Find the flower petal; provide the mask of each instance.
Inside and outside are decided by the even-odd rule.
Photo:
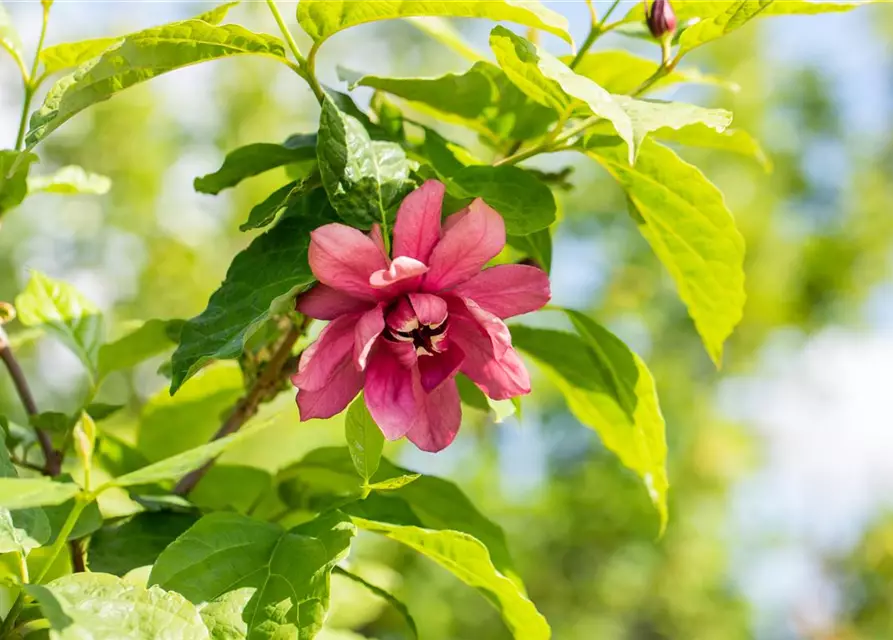
[[[466,217],[469,212],[469,207],[466,207],[448,216],[443,223],[442,234],[444,234],[454,227],[457,223]]]
[[[482,391],[492,399],[502,400],[530,393],[530,378],[525,366],[511,344],[511,338],[509,330],[499,318],[477,307],[472,301],[464,300],[468,311],[460,312],[451,305],[450,316],[450,329],[451,349],[455,343],[465,352],[465,358],[459,370],[473,380]]]
[[[448,309],[447,303],[441,298],[435,295],[422,293],[408,293],[408,297],[412,307],[419,322],[423,325],[441,325],[447,317]]]
[[[366,405],[371,415],[387,439],[394,440],[404,436],[420,419],[424,420],[424,406],[417,368],[405,368],[389,348],[380,348],[375,350],[370,358],[367,369],[364,396]]]
[[[446,381],[452,378],[459,370],[465,358],[465,353],[457,344],[451,343],[444,352],[428,356],[422,356],[418,358],[418,365],[422,388],[429,393],[436,389]]]
[[[419,321],[413,308],[406,297],[400,297],[397,302],[387,316],[386,320],[388,327],[397,332],[408,333],[419,328]]]
[[[363,372],[357,371],[351,358],[343,358],[332,374],[329,384],[318,390],[312,391],[305,389],[299,389],[297,396],[297,403],[302,421],[318,418],[322,419],[331,417],[343,411],[356,396],[362,387],[364,378]]]
[[[429,270],[424,280],[423,289],[430,292],[435,292],[452,287],[467,280],[479,272],[484,265],[501,251],[506,242],[504,222],[500,215],[478,198],[471,203],[468,213],[447,231],[432,252],[429,262]]]
[[[365,370],[369,354],[373,346],[385,327],[384,314],[384,305],[380,303],[376,307],[364,313],[360,318],[356,325],[355,334],[354,357],[355,365],[358,370]]]
[[[455,379],[451,379],[426,396],[424,405],[426,420],[421,421],[417,424],[406,434],[407,438],[421,450],[434,453],[442,450],[452,443],[459,429],[461,422],[461,410],[460,399]]]
[[[387,269],[387,262],[375,241],[358,230],[339,223],[332,223],[320,227],[311,233],[311,240],[308,253],[309,263],[312,271],[319,281],[331,287],[358,298],[366,300],[373,300],[377,297],[374,290],[369,283],[370,274],[379,270]]]
[[[297,298],[296,309],[299,313],[312,318],[323,320],[331,320],[343,314],[366,311],[372,304],[368,301],[359,299],[320,283],[319,283]]]
[[[423,263],[413,258],[401,256],[394,259],[391,263],[390,267],[378,270],[370,274],[368,281],[369,285],[374,288],[379,290],[388,288],[398,283],[423,275],[428,271],[428,267]]]
[[[408,256],[426,264],[433,249],[440,238],[441,226],[442,205],[445,189],[443,184],[435,180],[428,180],[406,197],[399,207],[394,228],[393,256]]]
[[[548,274],[536,267],[513,264],[506,264],[485,269],[465,282],[460,284],[450,292],[462,297],[471,299],[483,309],[503,319],[540,309],[550,300],[551,294]]]
[[[292,383],[300,389],[315,391],[330,385],[343,360],[348,359],[351,363],[355,339],[355,327],[362,314],[348,314],[337,318],[329,323],[323,330],[318,339],[303,352],[297,373],[292,376]]]

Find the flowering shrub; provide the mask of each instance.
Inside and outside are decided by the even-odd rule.
[[[680,66],[687,54],[763,16],[851,10],[859,3],[755,0],[653,2],[615,18],[618,1],[593,14],[589,34],[576,50],[563,17],[535,2],[500,0],[433,2],[300,0],[295,19],[311,43],[305,56],[274,0],[266,0],[282,39],[224,22],[233,2],[188,19],[116,37],[44,46],[52,1],[42,0],[43,28],[30,69],[9,18],[0,5],[0,45],[21,71],[24,101],[15,147],[0,151],[0,216],[8,215],[33,192],[104,194],[110,180],[73,165],[43,176],[37,170],[39,144],[78,113],[137,84],[193,64],[239,55],[261,56],[289,68],[320,103],[319,129],[232,150],[217,171],[195,179],[195,190],[212,196],[258,174],[284,167],[289,180],[248,212],[242,231],[263,230],[233,259],[225,278],[199,315],[186,321],[154,319],[111,341],[101,311],[70,285],[36,272],[14,302],[0,304],[0,355],[23,405],[24,421],[0,416],[6,446],[0,447],[0,551],[2,583],[10,604],[0,627],[0,639],[50,635],[61,638],[313,638],[323,628],[330,600],[330,576],[336,572],[389,600],[415,638],[417,625],[399,600],[350,571],[347,556],[358,529],[383,535],[429,557],[482,594],[497,608],[516,639],[548,639],[551,627],[527,595],[500,530],[450,482],[396,466],[382,456],[384,441],[406,438],[422,451],[440,452],[458,437],[464,406],[486,411],[532,392],[522,352],[557,384],[574,416],[640,478],[664,528],[668,523],[665,427],[651,374],[643,361],[595,319],[575,310],[551,307],[572,329],[552,330],[504,320],[543,309],[549,301],[552,234],[559,223],[555,193],[568,188],[567,171],[539,171],[527,161],[544,154],[570,150],[590,158],[610,174],[627,197],[631,218],[671,276],[711,359],[719,365],[724,342],[741,318],[744,302],[744,245],[720,190],[670,146],[712,147],[760,158],[760,146],[744,131],[732,129],[729,111],[647,98],[652,91],[677,83],[718,81]],[[173,349],[165,371],[173,404],[201,383],[217,391],[221,361],[239,363],[238,394],[214,437],[200,446],[168,447],[163,455],[127,450],[103,424],[118,407],[93,402],[110,376]],[[318,449],[281,470],[246,505],[212,508],[195,498],[197,484],[222,494],[209,471],[217,457],[267,426],[256,413],[286,389],[289,377],[297,389],[294,422],[344,415],[346,447]],[[376,92],[367,110],[317,78],[316,56],[329,37],[360,24],[403,18],[475,60],[465,72],[432,78],[393,78],[339,70],[348,88],[367,87]],[[24,327],[46,333],[68,347],[82,363],[89,387],[77,411],[63,414],[40,407],[14,354],[12,337]],[[499,24],[490,33],[492,60],[469,48],[447,18],[477,18],[527,27],[526,38]],[[414,119],[387,98],[479,133],[480,149],[468,149]],[[621,51],[590,50],[609,31],[655,43],[655,61]],[[96,500],[110,491],[129,496],[130,512],[105,514]],[[568,54],[556,57],[535,43],[538,30],[566,41]],[[30,113],[41,85],[58,74],[40,106]],[[311,342],[315,321],[328,322]]]

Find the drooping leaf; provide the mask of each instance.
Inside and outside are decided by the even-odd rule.
[[[103,527],[91,535],[89,554],[90,570],[122,576],[138,567],[154,564],[159,555],[178,537],[197,521],[198,515],[161,511],[156,513],[144,512]]]
[[[719,132],[702,124],[694,124],[678,129],[660,129],[654,132],[654,136],[659,139],[687,146],[715,149],[738,154],[754,159],[768,172],[772,170],[772,162],[757,140],[747,132],[739,129],[729,129]]]
[[[232,187],[249,178],[281,166],[315,160],[317,134],[297,134],[289,137],[283,144],[267,143],[256,143],[237,148],[227,154],[221,167],[215,172],[194,179],[194,189],[199,192],[214,195],[225,189]]]
[[[345,420],[345,432],[348,448],[355,467],[358,474],[366,481],[373,477],[378,469],[384,444],[384,436],[365,406],[365,402],[362,395],[353,401],[348,410]]]
[[[22,54],[20,37],[12,23],[9,15],[4,6],[0,3],[0,47],[8,51],[10,55],[19,60],[22,60]]]
[[[447,184],[448,191],[456,197],[465,198],[481,197],[489,205],[501,214],[505,221],[506,233],[514,235],[526,235],[546,228],[555,221],[556,205],[551,190],[528,171],[515,166],[489,166],[482,165],[466,167],[455,173]]]
[[[180,640],[210,640],[210,636],[196,608],[181,595],[155,587],[145,588],[105,573],[78,573],[57,579],[46,585],[27,585],[26,592],[37,600],[50,623],[53,638],[60,640],[120,640],[124,638],[176,638]]]
[[[19,205],[24,199],[28,192],[27,177],[31,163],[38,161],[38,157],[34,154],[27,152],[22,152],[11,150],[0,150],[0,216]]]
[[[367,131],[357,119],[341,111],[331,99],[325,99],[322,106],[317,154],[322,181],[331,203],[339,217],[350,225],[368,229],[373,224],[389,219],[391,212],[411,188],[409,177],[411,166],[402,148],[396,143],[371,140]]]
[[[659,66],[657,61],[641,57],[623,50],[609,50],[587,53],[574,68],[574,72],[592,80],[612,94],[631,94],[656,72]],[[653,84],[653,88],[660,88],[682,83],[716,85],[732,90],[737,90],[738,86],[728,80],[715,76],[704,74],[695,70],[678,67]],[[572,60],[572,56],[561,57],[563,62],[568,63]]]
[[[103,337],[103,320],[98,309],[72,286],[61,281],[54,280],[36,271],[32,271],[31,278],[25,288],[16,298],[15,305],[19,319],[24,325],[32,327],[41,327],[55,336],[78,357],[95,379],[98,362],[98,353]]]
[[[317,45],[339,31],[360,24],[389,19],[428,16],[467,18],[483,18],[496,21],[508,21],[549,32],[572,44],[572,40],[567,30],[567,21],[562,15],[545,8],[538,1],[490,0],[483,2],[471,0],[458,0],[447,2],[426,0],[409,2],[401,0],[378,0],[374,2],[354,2],[350,0],[301,0],[297,8],[297,21]]]
[[[629,197],[631,212],[641,232],[672,276],[710,356],[717,364],[721,362],[723,343],[742,317],[745,299],[744,286],[744,242],[719,190],[695,167],[685,162],[671,150],[650,140],[643,145],[637,164],[632,168],[624,162],[624,153],[619,141],[594,137],[585,144],[586,153],[598,161],[621,185]]]
[[[551,637],[550,628],[546,620],[517,584],[498,571],[492,562],[486,546],[474,537],[461,531],[427,529],[415,526],[391,524],[354,517],[354,522],[362,529],[384,535],[411,548],[428,557],[480,592],[501,614],[516,640],[546,640]]]
[[[49,478],[25,478],[4,477],[0,479],[0,508],[14,510],[61,504],[74,497],[80,490],[77,484],[55,482]]]
[[[46,543],[50,536],[50,526],[43,509],[35,508],[12,510],[0,507],[0,554],[10,552],[27,553],[32,549],[40,546]],[[0,441],[0,478],[17,478],[17,472],[11,461],[5,445]]]
[[[546,228],[528,235],[520,236],[507,236],[507,243],[512,247],[524,253],[542,269],[549,273],[551,269],[552,257],[552,236],[550,230]]]
[[[559,60],[542,51],[532,43],[501,27],[495,27],[490,38],[491,46],[503,71],[529,97],[564,114],[594,115],[605,119],[627,144],[629,164],[633,163],[643,140],[648,133],[663,127],[677,128],[698,122],[723,131],[731,121],[731,113],[720,109],[708,109],[694,105],[648,100],[638,100],[627,96],[613,95],[588,78],[576,73]]]
[[[383,599],[391,605],[400,615],[404,620],[412,635],[412,637],[418,640],[419,636],[416,624],[405,604],[387,591],[369,582],[358,575],[340,567],[336,566],[334,572],[336,575],[340,575],[363,586],[375,595]]]
[[[542,365],[564,395],[570,410],[579,421],[597,432],[606,447],[617,455],[621,462],[641,477],[661,518],[661,529],[665,526],[667,518],[666,496],[667,490],[665,426],[659,407],[653,380],[645,364],[618,338],[584,315],[569,310],[568,314],[580,336],[566,332],[517,326],[512,327],[513,344],[527,353]]]
[[[32,147],[73,116],[89,106],[110,98],[124,89],[171,71],[198,63],[236,55],[253,54],[267,56],[285,62],[284,46],[281,41],[271,36],[253,33],[238,25],[216,26],[202,20],[193,19],[148,29],[129,35],[117,46],[57,82],[49,91],[42,106],[31,117],[27,145]]]
[[[167,320],[153,319],[147,321],[134,330],[114,341],[103,345],[99,350],[98,357],[98,368],[100,379],[114,371],[129,369],[147,359],[164,352],[175,345],[174,335],[183,321],[177,320]]]
[[[29,177],[27,183],[29,193],[42,192],[65,195],[82,194],[102,195],[108,192],[111,186],[111,180],[105,176],[88,172],[79,166],[71,165],[62,168],[50,175]]]
[[[235,597],[244,608],[240,610],[233,606],[215,611],[215,626],[223,622],[220,617],[227,609],[232,616],[227,626],[237,631],[239,638],[312,638],[321,627],[329,602],[330,576],[333,566],[346,556],[355,528],[343,514],[330,511],[303,525],[287,531],[277,525],[230,513],[215,513],[204,517],[163,552],[152,569],[150,583],[179,592],[193,603],[218,603],[226,599],[231,606]],[[248,595],[252,591],[251,597],[226,596],[231,593]]]
[[[299,215],[303,205],[303,199],[313,190],[320,186],[319,174],[315,172],[305,178],[290,183],[277,190],[262,202],[252,208],[246,222],[239,226],[240,231],[245,231],[262,228],[272,223],[279,211],[295,206]]]
[[[330,209],[320,189],[303,198],[301,207],[289,207],[290,215],[285,216],[271,229],[255,239],[249,246],[235,257],[221,286],[211,296],[205,310],[184,325],[179,345],[172,358],[173,374],[171,384],[172,394],[208,360],[235,358],[241,353],[245,342],[252,333],[266,321],[277,302],[290,302],[295,295],[315,281],[307,260],[309,232],[331,219]]]

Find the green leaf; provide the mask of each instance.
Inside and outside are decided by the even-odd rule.
[[[551,269],[552,257],[552,237],[550,229],[546,228],[525,236],[507,236],[507,244],[528,256],[532,260],[542,269],[549,273]]]
[[[134,330],[120,338],[101,347],[98,354],[98,365],[99,377],[103,378],[111,372],[131,368],[143,361],[168,350],[176,344],[172,335],[183,321],[177,320],[167,320],[153,319],[147,321]]]
[[[357,472],[367,483],[378,470],[384,443],[384,436],[365,406],[364,397],[361,395],[353,401],[348,410],[345,420],[345,433],[349,451]]]
[[[766,172],[772,171],[772,162],[757,140],[745,131],[737,129],[729,129],[719,132],[702,124],[694,124],[678,129],[660,129],[654,132],[654,136],[659,139],[683,145],[731,152],[751,158],[758,162]]]
[[[419,636],[416,624],[405,604],[387,591],[367,581],[358,575],[339,567],[337,565],[334,569],[334,573],[342,576],[361,585],[374,594],[389,603],[400,615],[404,620],[411,631],[412,637],[418,640]]]
[[[60,434],[67,434],[77,421],[77,416],[70,416],[64,413],[51,411],[47,411],[35,415],[29,416],[29,423],[33,428],[47,431],[51,433]]]
[[[448,191],[456,197],[465,198],[481,197],[485,202],[502,215],[505,221],[506,233],[514,235],[526,235],[546,228],[555,221],[556,205],[551,190],[528,171],[515,166],[488,166],[481,165],[466,167],[455,173],[447,184]]]
[[[121,410],[126,405],[120,404],[96,403],[90,403],[86,408],[86,412],[97,422],[105,419]]]
[[[20,37],[12,23],[9,15],[4,6],[0,3],[0,48],[4,49],[14,58],[21,63],[22,60],[22,53]]]
[[[372,483],[368,485],[369,490],[384,491],[393,491],[401,488],[417,480],[421,477],[421,474],[409,473],[405,475],[402,475]]]
[[[576,73],[559,60],[542,51],[532,43],[501,27],[496,27],[491,34],[490,43],[500,65],[510,79],[531,98],[568,116],[582,111],[583,115],[594,115],[604,118],[628,145],[628,158],[630,165],[634,162],[643,139],[650,132],[663,127],[677,128],[699,122],[721,131],[731,122],[731,113],[720,109],[707,109],[694,105],[648,100],[639,100],[626,96],[612,95],[590,79]]]
[[[60,578],[46,585],[26,585],[26,592],[37,600],[50,623],[53,638],[60,640],[120,640],[124,638],[176,638],[180,640],[209,640],[210,636],[196,608],[179,594],[165,591],[157,587],[144,588],[108,574],[100,573],[79,573]]]
[[[38,508],[11,510],[4,508],[0,508],[0,553],[16,552],[26,554],[32,549],[41,546],[49,540],[50,534],[50,527],[49,522],[43,510]],[[4,444],[0,441],[0,478],[17,478],[17,472],[10,459],[9,454]]]
[[[292,182],[277,190],[262,202],[252,208],[246,222],[239,226],[240,231],[245,231],[262,228],[272,223],[280,210],[296,206],[295,214],[299,215],[303,206],[303,198],[320,186],[319,175],[315,172],[301,180]]]
[[[43,328],[54,335],[80,359],[92,377],[96,377],[98,354],[103,334],[103,320],[98,309],[72,286],[66,283],[52,279],[36,271],[32,271],[31,278],[26,287],[16,298],[15,305],[19,320],[26,326]]]
[[[567,29],[567,21],[562,15],[545,8],[538,1],[497,0],[479,1],[424,1],[385,0],[373,2],[357,2],[349,0],[301,0],[297,8],[297,20],[306,33],[313,39],[317,46],[323,41],[339,31],[356,25],[375,21],[402,18],[428,16],[467,18],[483,18],[496,21],[508,21],[551,33],[573,44]]]
[[[183,534],[160,555],[152,570],[149,582],[181,593],[193,603],[218,603],[230,592],[253,593],[249,599],[240,598],[245,608],[241,611],[228,610],[234,615],[228,626],[239,631],[238,637],[257,638],[312,638],[321,628],[329,602],[330,576],[333,567],[346,556],[355,528],[343,514],[330,512],[287,532],[277,525],[230,513],[216,513],[206,516]]]
[[[32,147],[73,116],[89,106],[110,98],[124,89],[171,71],[198,63],[236,55],[253,54],[271,57],[280,61],[286,61],[283,42],[271,36],[253,33],[237,25],[216,26],[201,20],[193,19],[144,30],[127,36],[120,45],[106,52],[94,61],[82,66],[73,73],[60,79],[49,91],[42,106],[31,117],[27,145]]]
[[[81,166],[71,165],[62,168],[50,175],[32,177],[28,179],[27,184],[29,193],[44,192],[67,195],[78,194],[86,194],[101,195],[107,193],[111,186],[111,181],[108,177],[97,174],[87,172]]]
[[[339,217],[350,225],[368,229],[371,225],[388,219],[390,210],[395,208],[412,187],[409,177],[411,166],[402,148],[396,143],[371,140],[367,131],[357,119],[340,111],[332,100],[325,99],[322,107],[317,154],[322,181],[331,203]]]
[[[9,150],[0,150],[0,216],[19,205],[24,199],[28,193],[27,178],[30,164],[39,160],[36,155],[28,152]]]
[[[215,195],[223,190],[234,186],[246,179],[276,168],[294,163],[304,162],[315,159],[317,134],[300,134],[289,137],[283,144],[267,143],[256,143],[237,148],[227,154],[221,167],[215,172],[194,179],[194,187],[197,192]]]
[[[283,216],[273,228],[257,238],[233,259],[223,283],[211,296],[205,310],[184,325],[179,345],[172,358],[173,373],[170,390],[173,395],[182,384],[210,360],[236,358],[241,354],[245,340],[270,317],[271,309],[279,303],[290,302],[294,296],[315,281],[307,260],[309,232],[330,220],[330,209],[321,190],[316,190],[301,200],[300,206],[289,207],[291,215]]]
[[[657,61],[640,57],[622,49],[587,53],[574,68],[574,72],[590,79],[612,94],[631,94],[656,72],[659,66]],[[654,83],[653,88],[661,88],[681,83],[717,85],[733,90],[738,90],[738,85],[716,76],[706,75],[691,69],[677,68]],[[560,59],[567,64],[572,60],[574,56],[565,56]]]
[[[26,509],[36,507],[61,504],[72,498],[80,491],[80,487],[73,483],[63,483],[55,482],[49,478],[23,478],[1,477],[0,482],[0,507],[11,510]]]
[[[73,529],[68,535],[68,540],[73,540],[87,536],[100,528],[104,522],[97,501],[92,501],[84,507]],[[55,542],[75,504],[75,499],[71,499],[61,504],[42,507],[47,518],[51,534],[44,546],[50,546]],[[55,478],[56,482],[72,482],[71,474],[63,474]]]
[[[467,584],[480,591],[501,614],[516,640],[546,640],[552,636],[548,623],[518,585],[500,572],[494,567],[486,546],[474,537],[458,531],[425,529],[420,527],[390,524],[354,517],[354,521],[360,528],[384,535],[413,549],[432,559]]]
[[[143,468],[116,478],[108,482],[102,489],[114,486],[123,487],[147,484],[177,479],[213,460],[226,450],[255,432],[260,426],[253,429],[244,429],[239,432],[211,442],[149,465]]]
[[[103,527],[94,533],[90,538],[89,561],[91,570],[121,576],[138,567],[154,564],[159,555],[178,537],[195,524],[198,518],[194,515],[167,511],[161,511],[156,513],[144,512]]]
[[[622,146],[607,139],[592,137],[585,144],[586,153],[595,159],[617,180],[627,193],[639,229],[672,276],[709,354],[717,365],[721,362],[723,343],[742,317],[745,300],[744,283],[744,242],[719,190],[695,167],[685,162],[669,149],[653,141],[645,141],[635,168],[625,164]]]
[[[606,447],[617,455],[621,462],[641,477],[661,518],[661,531],[665,527],[667,519],[666,495],[667,491],[665,425],[659,408],[654,382],[645,364],[618,338],[584,315],[571,311],[566,311],[580,336],[560,331],[512,326],[513,343],[543,365],[565,397],[570,410],[579,421],[597,432]]]
[[[467,42],[449,20],[434,16],[412,17],[405,19],[415,27],[468,60],[474,62],[481,60],[484,56]]]

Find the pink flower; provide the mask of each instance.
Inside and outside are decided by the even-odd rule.
[[[503,319],[541,308],[551,298],[547,274],[535,267],[511,264],[480,269],[506,245],[503,218],[479,198],[440,225],[444,185],[430,179],[401,203],[394,228],[393,259],[389,259],[378,226],[369,234],[335,222],[318,228],[310,235],[309,264],[320,283],[298,299],[297,310],[307,316],[330,321],[316,342],[306,349],[292,383],[300,390],[296,398],[302,420],[331,417],[342,411],[363,388],[366,406],[387,439],[394,440],[405,436],[422,450],[436,452],[451,444],[460,426],[461,410],[455,375],[461,371],[492,399],[507,399],[530,392],[529,374],[512,346],[510,333]]]

